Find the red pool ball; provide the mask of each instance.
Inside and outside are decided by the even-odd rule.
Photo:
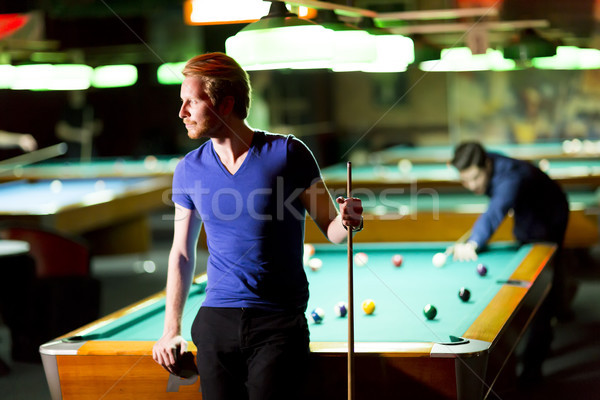
[[[401,255],[397,254],[392,257],[392,262],[396,267],[400,267],[401,266],[403,261],[403,257]]]

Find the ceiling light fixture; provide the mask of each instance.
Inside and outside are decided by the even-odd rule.
[[[271,4],[269,13],[258,21],[248,25],[236,34],[225,41],[226,53],[235,59],[243,67],[247,70],[288,68],[326,68],[330,65],[331,51],[331,31],[309,20],[300,18],[295,14],[290,12],[282,2],[276,1]]]
[[[373,61],[364,65],[361,70],[367,72],[401,72],[406,70],[408,65],[414,62],[414,44],[411,38],[401,35],[391,33],[387,30],[376,26],[372,17],[362,17],[357,26],[364,30],[372,36],[375,43],[376,57]]]
[[[331,47],[331,68],[335,71],[352,71],[361,70],[365,64],[372,63],[377,58],[377,52],[374,37],[364,30],[352,25],[346,23],[340,20],[335,11],[327,9],[318,9],[314,21],[325,28],[333,31]]]
[[[581,48],[573,46],[558,46],[556,50],[556,55],[549,57],[540,57],[532,59],[532,66],[538,69],[567,70],[575,70],[598,69],[600,68],[600,50],[589,48]]]
[[[498,71],[515,70],[515,60],[507,60],[502,57],[502,52],[498,50],[490,49],[484,54],[477,54],[473,55],[468,47],[456,47],[442,50],[440,59],[421,62],[419,68],[424,71],[435,72],[475,71],[487,71],[491,70]]]

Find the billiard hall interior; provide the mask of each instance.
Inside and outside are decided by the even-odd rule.
[[[543,380],[535,385],[517,385],[512,374],[514,358],[507,357],[497,389],[487,393],[487,399],[596,399],[600,372],[600,312],[597,306],[600,289],[600,34],[600,5],[597,1],[439,0],[335,0],[327,1],[181,0],[26,0],[0,3],[0,268],[0,398],[56,400],[40,355],[39,346],[106,317],[132,308],[164,290],[174,222],[170,195],[173,172],[180,159],[202,142],[190,140],[179,117],[181,70],[186,61],[197,54],[216,51],[232,55],[248,72],[253,89],[248,124],[255,128],[298,137],[311,149],[333,196],[346,194],[347,162],[352,161],[353,192],[365,205],[365,230],[355,235],[355,246],[444,247],[458,240],[486,209],[487,197],[470,194],[460,183],[457,172],[448,165],[457,144],[476,139],[489,150],[531,162],[559,184],[568,196],[570,212],[562,259],[570,271],[568,311],[553,320],[554,336],[551,351],[543,365]],[[304,240],[319,249],[326,241],[308,216]],[[492,239],[498,245],[514,241],[510,214]],[[197,274],[204,273],[208,254],[202,235],[198,249]],[[86,138],[73,142],[68,133],[71,126],[85,127]],[[291,35],[293,24],[318,29],[315,35]],[[420,398],[446,398],[433,388]],[[323,326],[336,317],[328,305]],[[407,249],[399,271],[409,263]],[[343,275],[336,286],[348,285]],[[517,353],[524,343],[513,341]]]

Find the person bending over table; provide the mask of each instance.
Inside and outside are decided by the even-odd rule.
[[[560,186],[539,169],[528,162],[507,157],[486,151],[479,142],[465,142],[457,145],[451,164],[458,170],[463,186],[476,194],[487,195],[490,199],[488,208],[477,220],[472,228],[469,239],[464,243],[458,243],[453,246],[453,259],[462,261],[477,260],[477,251],[484,247],[511,209],[513,213],[514,227],[513,234],[519,243],[544,242],[557,243],[559,250],[562,245],[568,221],[569,209],[567,198]],[[554,264],[553,287],[532,325],[523,356],[523,370],[520,376],[521,383],[525,384],[539,381],[542,376],[541,366],[549,350],[552,339],[551,319],[563,303],[566,281],[564,264],[558,255]]]
[[[184,78],[180,92],[182,103],[179,114],[191,139],[209,138],[206,142],[185,156],[174,172],[172,198],[175,204],[174,238],[169,258],[164,333],[153,348],[153,359],[173,374],[177,372],[177,354],[183,354],[187,343],[181,335],[182,313],[194,272],[197,241],[202,223],[206,233],[209,255],[207,266],[207,295],[192,325],[192,338],[197,348],[197,363],[204,399],[289,399],[300,398],[306,375],[309,352],[309,333],[305,313],[309,292],[302,261],[305,212],[309,213],[330,241],[341,244],[347,237],[347,229],[359,231],[362,227],[362,204],[357,198],[338,198],[339,213],[321,177],[320,170],[310,150],[297,138],[252,129],[245,122],[249,108],[250,85],[248,75],[235,60],[221,53],[209,53],[189,59],[183,70]]]

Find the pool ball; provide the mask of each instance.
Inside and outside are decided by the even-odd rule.
[[[373,313],[375,309],[375,302],[371,299],[365,299],[362,304],[362,308],[365,313],[365,314],[369,315]]]
[[[407,159],[401,159],[398,163],[398,168],[400,172],[404,174],[408,174],[412,169],[413,166],[411,161]]]
[[[368,256],[367,254],[363,252],[360,252],[356,254],[354,258],[354,261],[357,266],[363,266],[367,264],[368,260]]]
[[[61,181],[57,179],[54,179],[50,184],[50,189],[52,193],[57,194],[61,192],[62,190],[63,185]]]
[[[471,294],[469,290],[463,287],[459,290],[459,296],[462,301],[465,302],[469,301]]]
[[[397,254],[392,257],[392,262],[396,267],[400,267],[401,266],[403,261],[403,257],[401,255]]]
[[[310,318],[314,324],[320,324],[323,320],[325,315],[324,311],[320,308],[316,307],[310,314]]]
[[[442,267],[446,262],[447,258],[447,255],[444,253],[439,252],[434,255],[432,261],[433,265],[438,268]]]
[[[315,253],[315,249],[313,245],[306,243],[308,244],[304,244],[304,254],[308,256],[308,257],[312,257]]]
[[[311,258],[308,262],[309,267],[312,271],[316,271],[320,270],[323,264],[322,260],[318,258]]]
[[[424,307],[423,312],[425,316],[428,320],[432,320],[436,317],[437,313],[437,309],[432,305],[430,304],[428,304]]]
[[[342,301],[340,301],[334,306],[334,310],[335,314],[339,317],[344,317],[347,315],[347,311],[348,312],[346,303]]]
[[[478,264],[476,268],[477,272],[480,276],[484,276],[486,275],[488,271],[486,266],[484,264],[480,263],[481,264]]]

